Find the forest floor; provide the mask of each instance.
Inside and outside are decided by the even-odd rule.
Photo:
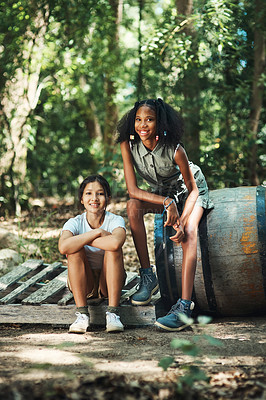
[[[66,327],[31,324],[0,324],[0,399],[6,400],[43,399],[55,400],[64,399],[80,400],[85,399],[139,400],[186,399],[266,399],[266,317],[241,317],[215,319],[203,329],[197,325],[179,333],[163,333],[151,326],[143,328],[126,328],[124,332],[116,334],[107,334],[103,328],[92,328],[85,335],[68,334]],[[44,209],[26,214],[21,219],[2,218],[2,227],[38,245],[44,262],[65,261],[58,252],[57,243],[62,225],[71,215],[70,208],[65,207]],[[137,260],[129,229],[124,250],[126,270],[137,270]],[[174,349],[171,345],[172,339],[188,340],[190,349],[194,351],[194,355],[187,355],[183,349]],[[125,203],[112,203],[109,210],[124,216],[126,220]],[[165,371],[157,364],[166,356],[174,357],[174,363]],[[153,217],[146,217],[146,223],[151,239],[150,250],[153,254]],[[205,382],[197,371],[197,366],[209,379]],[[211,339],[219,339],[219,345]]]

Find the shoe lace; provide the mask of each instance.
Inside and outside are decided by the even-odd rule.
[[[107,312],[107,315],[109,315],[109,318],[113,321],[120,321],[120,316],[116,315],[118,314]]]
[[[152,284],[152,277],[150,275],[144,274],[141,277],[141,278],[140,282],[138,286],[139,286],[139,288],[142,286],[148,286],[151,282]]]
[[[173,314],[177,316],[178,316],[178,314],[183,312],[184,310],[182,306],[182,303],[175,303],[177,304],[173,305],[167,315]]]
[[[75,314],[77,317],[75,322],[77,323],[82,321],[86,319],[86,315],[78,312],[75,313]]]

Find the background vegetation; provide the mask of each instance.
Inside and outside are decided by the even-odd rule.
[[[103,173],[112,183],[114,196],[125,195],[125,185],[119,148],[115,143],[115,128],[118,118],[140,98],[161,97],[180,111],[186,124],[185,146],[190,159],[201,165],[211,189],[244,185],[256,185],[265,183],[266,149],[266,121],[264,89],[266,80],[265,68],[266,4],[263,0],[140,0],[0,0],[0,122],[1,126],[0,139],[0,211],[2,215],[13,212],[20,213],[22,207],[29,207],[32,199],[54,197],[60,199],[74,196],[81,179],[91,173]]]

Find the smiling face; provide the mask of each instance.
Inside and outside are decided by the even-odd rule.
[[[107,201],[106,197],[105,192],[102,186],[98,181],[93,181],[95,182],[90,182],[85,186],[81,200],[81,202],[84,206],[87,212],[99,215],[103,214],[107,205]]]
[[[145,146],[151,148],[156,146],[156,115],[155,111],[146,105],[143,105],[137,110],[135,120],[135,130],[138,135]]]

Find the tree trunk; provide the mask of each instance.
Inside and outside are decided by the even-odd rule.
[[[20,194],[25,187],[27,149],[27,144],[29,133],[29,127],[27,124],[27,120],[30,114],[37,104],[43,84],[39,84],[40,64],[38,60],[44,45],[44,37],[47,26],[41,13],[36,19],[36,26],[40,26],[38,32],[35,36],[30,32],[28,32],[29,40],[25,41],[24,56],[25,66],[17,69],[16,76],[10,81],[6,81],[4,96],[1,104],[5,122],[5,132],[4,145],[6,150],[0,161],[0,173],[4,178],[3,186],[7,180],[12,184],[13,199],[8,199],[10,203],[14,202],[15,213],[19,216],[21,211],[20,202]]]
[[[192,14],[193,6],[193,0],[176,0],[176,7],[179,14],[184,16],[188,16]]]
[[[114,82],[114,76],[116,69],[116,65],[110,66],[109,69],[105,74],[105,90],[106,94],[105,119],[104,132],[103,136],[104,144],[104,160],[107,164],[112,158],[113,147],[114,141],[114,135],[118,119],[118,114],[117,107],[115,102],[116,88]],[[114,22],[112,27],[110,28],[108,38],[108,50],[109,54],[114,54],[118,64],[119,54],[119,27],[121,15],[122,0],[108,0],[111,6],[112,14]]]
[[[263,11],[265,8],[263,0],[255,0],[255,12],[254,35],[254,70],[252,88],[249,122],[250,130],[253,144],[250,152],[248,166],[251,185],[258,185],[259,181],[257,171],[257,143],[256,145],[259,124],[262,107],[263,97],[263,83],[259,82],[265,70],[265,40],[263,28],[265,21],[265,14]]]
[[[184,142],[190,159],[199,164],[200,153],[199,149],[200,145],[200,85],[197,68],[197,43],[195,30],[189,22],[183,30],[188,37],[189,35],[192,39],[192,44],[191,53],[193,53],[194,61],[186,71],[184,71],[184,78],[182,84],[182,91],[184,95],[185,101],[183,109],[185,128]],[[176,6],[178,14],[178,23],[182,22],[184,18],[188,18],[192,14],[193,8],[193,0],[176,0]]]
[[[142,96],[143,84],[143,66],[142,49],[141,51],[142,43],[142,34],[141,27],[142,19],[142,15],[144,4],[144,0],[138,0],[139,6],[139,17],[138,36],[138,47],[139,65],[138,69],[137,86],[137,97],[138,101],[140,101]]]
[[[97,111],[96,107],[94,103],[91,99],[93,94],[89,93],[88,98],[86,102],[82,102],[80,106],[84,115],[89,140],[97,138],[102,138],[102,134],[101,127],[99,121],[97,117]],[[85,75],[84,74],[80,76],[79,82],[80,86],[84,91],[86,84],[87,86],[87,80]]]

